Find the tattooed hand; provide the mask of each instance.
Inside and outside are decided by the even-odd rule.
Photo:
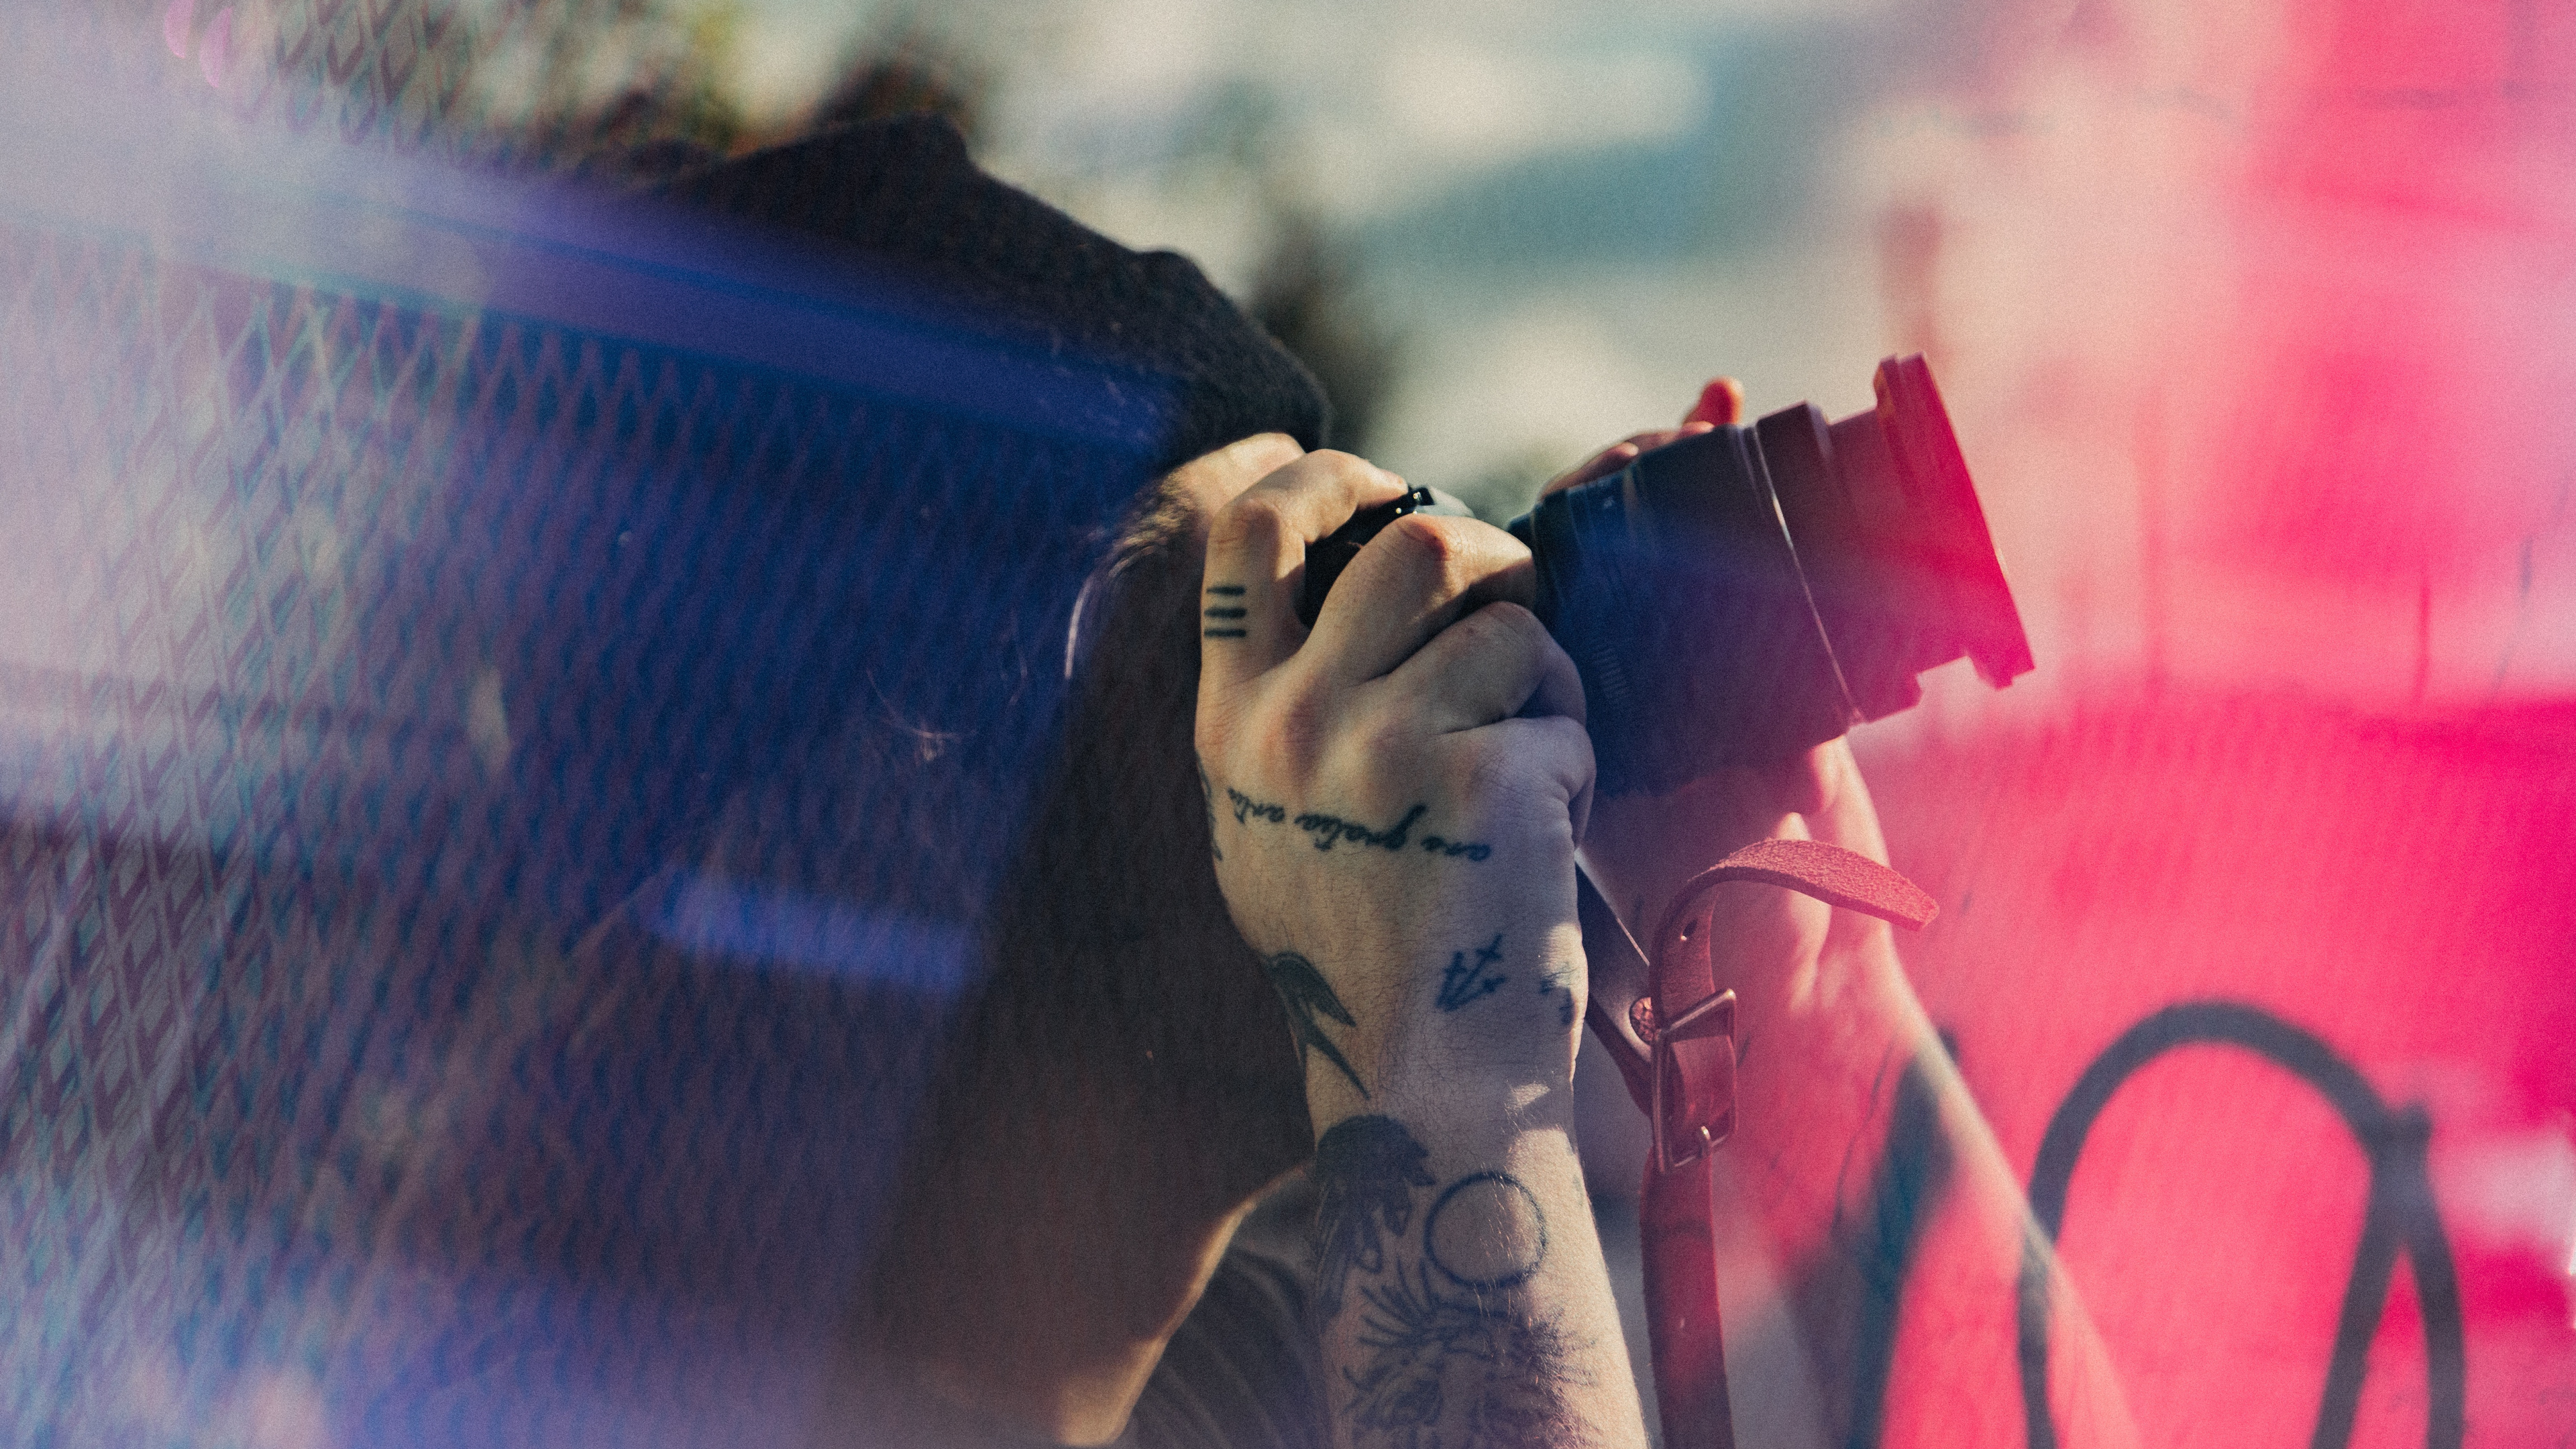
[[[1269,475],[1216,516],[1208,543],[1197,737],[1221,888],[1290,1014],[1319,1139],[1312,1172],[1320,1194],[1316,1296],[1334,1433],[1348,1446],[1643,1444],[1643,1426],[1570,1135],[1572,1070],[1586,978],[1574,905],[1574,865],[1594,773],[1579,684],[1567,659],[1525,606],[1533,583],[1528,551],[1501,531],[1468,519],[1410,516],[1387,526],[1345,568],[1309,635],[1294,613],[1305,549],[1361,508],[1396,496],[1400,481],[1349,455],[1318,452]]]
[[[1466,518],[1406,516],[1380,533],[1342,573],[1310,636],[1294,613],[1306,548],[1358,510],[1400,494],[1401,482],[1355,457],[1312,453],[1256,483],[1215,518],[1208,543],[1197,742],[1208,790],[1220,882],[1238,927],[1264,957],[1295,1018],[1320,1124],[1411,1091],[1561,1086],[1570,1078],[1582,961],[1573,907],[1574,856],[1593,776],[1580,685],[1568,660],[1527,608],[1534,580],[1528,550],[1500,530]]]

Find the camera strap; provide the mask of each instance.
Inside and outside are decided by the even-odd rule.
[[[1666,1449],[1734,1449],[1718,1309],[1713,1186],[1707,1154],[1730,1134],[1735,1122],[1735,997],[1716,987],[1711,899],[1716,886],[1736,882],[1771,884],[1915,929],[1931,921],[1936,903],[1904,876],[1857,853],[1816,841],[1773,839],[1747,845],[1686,882],[1653,936],[1651,955],[1641,949],[1588,878],[1578,876],[1578,909],[1592,980],[1586,1022],[1611,1054],[1654,1135],[1638,1206],[1653,1367]]]

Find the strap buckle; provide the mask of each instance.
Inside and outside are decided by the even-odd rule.
[[[1649,1105],[1658,1171],[1669,1172],[1700,1160],[1731,1135],[1736,1123],[1737,1050],[1734,1035],[1737,995],[1731,989],[1706,998],[1668,1021],[1660,1020],[1652,999],[1640,997],[1631,1010],[1631,1022],[1650,1045],[1651,1101]]]
[[[1669,908],[1652,963],[1588,878],[1578,875],[1578,907],[1593,977],[1587,1016],[1654,1130],[1656,1170],[1667,1171],[1696,1162],[1731,1134],[1736,1124],[1735,995],[1720,991],[1662,1023],[1648,989],[1713,985],[1706,937],[1692,941],[1694,918],[1703,918],[1707,890],[1730,881],[1766,882],[1910,928],[1921,928],[1938,914],[1935,902],[1896,871],[1851,851],[1810,840],[1770,839],[1750,844],[1687,881]],[[1615,1000],[1632,990],[1637,991],[1622,1022]],[[1679,950],[1697,952],[1685,970],[1668,957]]]

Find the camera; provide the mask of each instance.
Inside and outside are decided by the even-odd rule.
[[[2032,655],[1954,433],[1926,363],[1917,355],[1883,360],[1875,374],[1876,408],[1834,422],[1803,402],[1744,426],[1722,426],[1641,454],[1619,473],[1549,495],[1508,527],[1535,555],[1538,616],[1577,666],[1585,692],[1601,793],[1668,790],[1728,765],[1778,760],[1917,703],[1921,672],[1964,656],[1997,689],[2033,667]],[[1426,489],[1363,513],[1310,549],[1300,613],[1310,624],[1339,569],[1385,524],[1432,501]]]

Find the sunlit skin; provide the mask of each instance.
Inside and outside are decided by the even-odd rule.
[[[1852,1341],[1861,1304],[1845,1280],[1866,1278],[1869,1180],[1885,1146],[1897,1078],[1918,1063],[1950,1158],[1949,1178],[1914,1253],[1905,1293],[1941,1304],[1955,1361],[1993,1365],[1995,1380],[1927,1399],[1928,1412],[1901,1429],[1928,1444],[2019,1438],[2019,1406],[2008,1368],[2014,1360],[2013,1285],[2029,1217],[2020,1185],[1943,1051],[1903,971],[1889,924],[1766,885],[1720,886],[1713,898],[1718,988],[1736,991],[1741,1053],[1736,1132],[1719,1153],[1723,1304],[1731,1340],[1772,1336],[1804,1371],[1805,1384],[1731,1373],[1739,1424],[1789,1418],[1766,1397],[1794,1395],[1813,1405],[1834,1443],[1847,1435],[1860,1385],[1842,1347]],[[1867,786],[1846,742],[1838,739],[1772,765],[1724,769],[1669,794],[1599,800],[1582,850],[1585,869],[1640,937],[1662,919],[1679,887],[1709,863],[1756,838],[1812,838],[1888,862],[1887,844]],[[2057,1381],[2073,1443],[2124,1442],[2132,1434],[2080,1305],[2062,1290]],[[1742,417],[1741,387],[1714,379],[1680,426],[1628,438],[1549,485],[1551,492],[1615,472],[1639,452]]]
[[[1643,1432],[1569,1150],[1572,1035],[1478,1039],[1378,1035],[1363,1026],[1344,1039],[1367,1098],[1317,1056],[1306,1061],[1302,1122],[1282,1081],[1178,1101],[1146,1080],[1140,1053],[1072,1049],[1049,1065],[1044,1129],[1031,1126],[1026,1085],[1001,1084],[954,1116],[970,1139],[934,1152],[895,1274],[861,1313],[820,1442],[964,1413],[1077,1445],[1114,1438],[1250,1202],[1301,1159],[1305,1131],[1404,1102],[1448,1171],[1484,1159],[1513,1162],[1568,1229],[1551,1301],[1588,1330],[1587,1378],[1604,1391],[1570,1407],[1584,1437],[1619,1443]],[[1725,1307],[1742,1333],[1786,1332],[1799,1344],[1841,1344],[1851,1303],[1812,1288],[1840,1273],[1836,1225],[1853,1216],[1884,1133],[1893,1076],[1919,1058],[1934,1091],[1955,1177],[1917,1257],[1923,1292],[1953,1294],[1968,1332],[2001,1334],[1990,1360],[2010,1364],[2011,1289],[2025,1219],[2018,1187],[1943,1057],[1899,967],[1888,927],[1768,886],[1736,885],[1719,891],[1719,984],[1739,993],[1745,1056],[1738,1137],[1725,1148],[1727,1206],[1770,1262],[1779,1297],[1731,1296]],[[1886,860],[1878,819],[1848,748],[1838,740],[1769,767],[1726,770],[1667,796],[1591,801],[1588,756],[1535,766],[1555,789],[1557,829],[1640,934],[1690,874],[1756,838],[1810,836]],[[1483,665],[1446,641],[1450,624],[1527,597],[1527,554],[1504,533],[1469,520],[1438,520],[1437,586],[1375,543],[1345,575],[1317,631],[1334,649],[1382,652],[1361,678],[1442,639],[1449,690],[1482,697],[1463,674],[1498,668],[1515,679],[1475,710],[1573,715],[1581,694],[1552,644],[1528,634]],[[1341,965],[1342,959],[1437,956],[1426,943],[1487,932],[1440,889],[1454,874],[1354,897],[1347,878],[1295,876],[1350,860],[1303,847],[1269,854],[1231,817],[1217,822],[1227,906],[1260,951],[1294,943],[1335,962],[1336,984],[1363,1024],[1401,1020],[1402,972]],[[1200,457],[1170,480],[1188,515],[1187,563],[1205,555],[1211,520],[1240,534],[1247,492],[1288,533],[1253,550],[1282,579],[1296,549],[1401,483],[1345,455],[1307,455],[1289,438],[1265,434]],[[1335,741],[1345,728],[1383,754],[1387,692],[1320,696],[1301,685],[1295,698],[1237,694],[1213,728],[1203,700],[1198,745],[1214,770],[1272,793],[1338,798],[1369,789]],[[1146,934],[1134,972],[1180,974],[1222,954],[1233,923],[1174,919]],[[1571,487],[1681,434],[1737,421],[1741,391],[1720,379],[1680,427],[1623,440],[1550,486]],[[1575,961],[1570,876],[1505,894],[1541,902],[1505,936],[1549,935]],[[1210,1008],[1244,1020],[1204,1022],[1206,1036],[1286,1029],[1256,981]],[[1369,645],[1346,634],[1365,604],[1405,617],[1408,586],[1452,601]],[[2060,1350],[2058,1382],[2073,1399],[2094,1398],[2093,1352]],[[1305,631],[1274,619],[1262,669],[1297,664]],[[1823,1358],[1805,1364],[1809,1396],[1833,1401],[1849,1366]],[[1175,1139],[1235,1145],[1197,1158],[1156,1149]],[[1364,948],[1370,918],[1415,946]],[[2002,1381],[1973,1399],[2008,1414],[2016,1402]],[[1738,1390],[1739,1415],[1761,1413],[1759,1384]],[[1397,1081],[1393,1064],[1419,1059],[1437,1069]],[[1393,795],[1354,810],[1396,818]],[[2081,1312],[2066,1312],[2060,1330],[2081,1336]],[[1328,1328],[1327,1354],[1356,1352]]]
[[[2011,1267],[2032,1151],[2077,1076],[2118,1032],[2179,1000],[2252,1000],[2324,1035],[2396,1102],[2431,1113],[2436,1188],[2469,1294],[2474,1443],[2557,1443],[2576,1406],[2576,1010],[2568,709],[2576,549],[2565,395],[2576,26],[2547,4],[2146,6],[2142,4],[1821,9],[1832,146],[1732,146],[1838,182],[1824,221],[1789,219],[1785,244],[1717,258],[1727,298],[1788,279],[1821,326],[1774,353],[1794,365],[1878,318],[1891,350],[1927,349],[1942,366],[2043,651],[2041,674],[2000,699],[1862,735],[1867,783],[1841,744],[1653,798],[1591,801],[1583,859],[1640,929],[1695,869],[1747,838],[1804,834],[1886,858],[1872,786],[1907,867],[1947,912],[1923,939],[1756,886],[1722,892],[1722,981],[1741,998],[1741,1126],[1718,1156],[1742,1423],[1852,1414],[1849,1323],[1897,1078],[1923,1062],[1954,1159],[1907,1267],[1885,1443],[2021,1443]],[[1105,964],[1187,1027],[1029,1042],[921,1173],[884,1303],[860,1315],[855,1361],[901,1367],[850,1395],[1080,1441],[1112,1434],[1255,1193],[1312,1148],[1308,1085],[1209,881]],[[2147,1443],[2292,1443],[2308,1436],[2367,1192],[2367,1160],[2309,1092],[2259,1060],[2209,1050],[2172,1058],[2120,1099],[2085,1154],[2064,1251],[2113,1343]],[[181,131],[226,150],[266,96],[361,117],[420,98],[403,74],[475,83],[431,109],[441,126],[506,122],[515,103],[454,62],[564,6],[293,6],[250,0],[153,0],[110,17],[138,64],[203,102]],[[488,990],[371,1155],[403,1145],[400,1216],[505,1239],[449,1171],[475,1139],[440,1124],[551,1119],[513,1103],[514,997]],[[249,1368],[202,1413],[211,1435],[326,1437],[359,1388]],[[2424,1309],[2402,1272],[2373,1353],[2359,1444],[2422,1439]],[[2055,1370],[2067,1443],[2119,1442],[2130,1433],[2062,1296]],[[1302,451],[1273,436],[1197,460],[1179,480],[1196,531]],[[233,334],[190,323],[165,394],[221,400]],[[28,266],[17,318],[76,314],[80,273]],[[497,981],[589,982],[626,964],[610,951],[572,973],[539,956],[472,969]],[[568,1058],[650,1062],[666,1035],[641,1017]],[[103,1386],[179,1423],[192,1390],[176,1371]],[[520,1320],[455,1299],[500,1378]],[[521,1195],[541,1228],[602,1232],[576,1194]],[[495,670],[472,697],[487,763],[506,745]],[[652,1077],[581,1109],[653,1121]],[[1739,421],[1741,393],[1720,381],[1681,428]],[[1601,475],[1677,432],[1621,442],[1555,486]],[[433,43],[415,15],[462,14],[475,43]],[[1953,1029],[1980,1113],[1927,1040]],[[1223,1066],[1224,1089],[1180,1099],[1169,1077]],[[1096,665],[1168,644],[1106,631]],[[154,461],[91,479],[148,497]],[[1751,1442],[1850,1443],[1840,1424]],[[556,1013],[589,1024],[617,1019],[587,996]],[[777,1241],[727,1230],[724,1252]]]

